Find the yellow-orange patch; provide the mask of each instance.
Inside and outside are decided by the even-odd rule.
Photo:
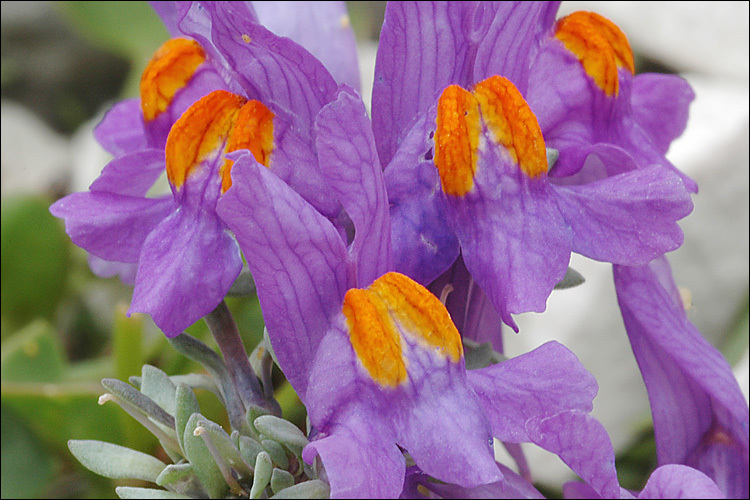
[[[447,310],[440,300],[424,287],[403,274],[391,272],[374,281],[370,288],[386,306],[390,314],[402,327],[403,331],[412,334],[445,357],[457,363],[464,353],[460,335],[454,324]]]
[[[274,114],[264,105],[260,101],[250,100],[240,110],[226,148],[227,153],[242,149],[249,149],[257,161],[269,168],[271,154],[274,148],[273,135],[273,122]],[[231,178],[230,173],[234,161],[226,159],[223,165],[220,174],[222,178],[222,193],[231,187]]]
[[[446,194],[454,196],[463,196],[472,189],[477,166],[477,150],[479,142],[480,123],[476,99],[470,93],[459,86],[453,85],[445,89],[439,98],[437,113],[437,126],[434,138],[435,147],[434,162],[439,172],[442,188]]]
[[[482,117],[487,126],[493,134],[495,141],[503,145],[524,173],[533,178],[547,172],[548,168],[545,145],[540,127],[534,114],[520,93],[511,81],[503,77],[493,76],[477,84],[474,89],[474,95],[479,104]]]
[[[613,23],[607,19],[595,13],[582,11],[574,13],[559,20],[556,25],[556,36],[565,46],[569,50],[574,53],[583,66],[585,71],[608,96],[619,94],[618,67],[625,67],[633,74],[635,70],[633,54],[627,39],[623,32]]]
[[[345,296],[343,310],[349,330],[350,340],[357,356],[373,380],[382,386],[394,388],[404,382],[407,378],[406,365],[402,355],[400,337],[391,318],[376,295],[368,289],[350,289]]]
[[[158,49],[142,74],[140,85],[141,106],[144,118],[147,122],[152,120],[165,111],[173,99],[176,93],[188,83],[197,69],[205,60],[205,52],[197,42],[188,39],[176,38],[166,42]]]
[[[178,189],[182,186],[193,168],[210,153],[214,151],[228,139],[241,108],[245,103],[247,99],[223,90],[217,90],[204,97],[192,105],[174,124],[169,134],[165,150],[167,175],[170,183]]]

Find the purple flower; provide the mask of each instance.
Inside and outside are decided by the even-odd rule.
[[[645,266],[636,267],[614,266],[614,276],[618,299],[629,338],[647,388],[652,411],[659,464],[684,464],[699,470],[713,479],[727,497],[748,497],[748,407],[729,365],[720,353],[704,339],[694,325],[688,320],[666,258],[660,258]]]
[[[682,465],[663,465],[653,472],[643,490],[636,496],[619,486],[615,468],[614,451],[610,440],[603,426],[590,415],[575,410],[548,417],[534,418],[527,421],[526,428],[533,442],[553,453],[557,454],[567,465],[583,479],[584,483],[577,482],[567,483],[562,490],[566,498],[724,498],[723,493],[711,479],[701,472],[690,467]]]
[[[672,75],[650,74],[635,75],[634,58],[627,39],[617,26],[602,16],[591,12],[576,12],[557,21],[544,39],[539,52],[532,66],[527,97],[529,104],[536,112],[547,144],[559,151],[559,158],[549,174],[553,181],[568,185],[591,182],[634,169],[657,165],[679,175],[689,192],[698,192],[694,181],[676,169],[664,156],[671,142],[683,132],[687,122],[689,105],[695,95],[685,79]]]
[[[582,185],[565,186],[551,180],[543,132],[536,117],[553,111],[540,104],[529,106],[522,95],[540,90],[546,80],[533,81],[534,75],[552,64],[537,54],[549,43],[556,6],[509,2],[485,4],[401,3],[388,5],[379,47],[373,96],[373,121],[380,157],[384,164],[391,209],[395,268],[427,284],[449,268],[460,252],[467,269],[486,294],[505,323],[517,329],[511,314],[544,310],[549,293],[565,274],[571,250],[599,260],[631,265],[642,264],[682,244],[682,233],[675,222],[692,211],[692,202],[680,176],[654,162]],[[632,166],[642,158],[620,148],[618,159]]]
[[[237,141],[234,131],[243,131],[234,122],[246,123],[248,109],[252,119],[257,117],[240,97],[225,91],[214,91],[191,106],[173,126],[166,143],[166,153],[154,149],[128,154],[111,162],[87,192],[69,195],[51,206],[51,213],[65,219],[67,231],[75,243],[102,259],[118,262],[138,262],[138,270],[130,312],[148,312],[169,337],[180,334],[183,329],[212,310],[221,300],[242,268],[239,248],[215,213],[216,202],[221,193],[224,149]],[[164,155],[172,195],[153,199],[142,195],[164,167]]]
[[[352,244],[314,207],[250,155],[234,155],[233,184],[219,202],[217,211],[236,235],[254,277],[271,342],[279,364],[307,408],[314,429],[312,442],[302,454],[309,463],[318,455],[325,466],[333,497],[396,497],[402,492],[406,463],[402,448],[427,475],[468,488],[505,480],[493,457],[491,437],[514,443],[531,440],[523,425],[531,418],[571,410],[590,411],[597,384],[565,347],[553,342],[523,356],[479,370],[466,372],[461,339],[444,306],[426,289],[404,275],[391,272],[388,205],[385,188],[369,120],[361,101],[352,91],[342,88],[337,99],[324,107],[316,118],[317,146],[319,166],[352,219],[355,231]]]
[[[223,5],[175,2],[154,5],[172,34],[176,36],[157,51],[141,77],[140,100],[128,100],[114,106],[94,132],[98,140],[115,157],[86,193],[75,193],[52,205],[52,213],[65,219],[67,231],[75,243],[89,251],[92,270],[103,276],[118,274],[135,286],[130,312],[147,312],[170,338],[212,310],[223,298],[242,267],[239,248],[215,213],[216,200],[231,184],[231,160],[225,160],[222,154],[239,149],[250,150],[259,161],[275,172],[345,230],[348,222],[337,199],[328,189],[317,167],[311,117],[335,94],[336,82],[320,61],[290,39],[278,37],[259,24],[252,5],[236,4]],[[290,29],[284,34],[300,37],[321,52],[329,42],[346,40],[352,29],[341,23],[345,11],[342,3],[318,9],[321,31]],[[352,81],[351,63],[331,56],[350,54],[354,46],[339,46],[328,52],[329,62],[343,80]],[[145,195],[165,169],[173,194],[154,199]],[[274,16],[285,12],[265,12],[264,19],[275,23]],[[302,13],[313,7],[306,5],[297,10]]]

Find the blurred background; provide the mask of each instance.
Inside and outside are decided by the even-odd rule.
[[[71,192],[86,190],[109,158],[93,139],[92,130],[110,104],[136,95],[140,74],[154,51],[167,39],[166,30],[145,2],[2,2],[1,82],[2,86],[2,315],[2,440],[2,498],[113,498],[115,482],[86,471],[70,454],[65,443],[70,439],[99,439],[160,456],[157,441],[114,404],[97,405],[97,398],[104,392],[98,380],[109,377],[127,380],[147,362],[173,375],[201,369],[173,351],[148,316],[125,317],[132,291],[115,279],[97,279],[89,270],[84,251],[74,246],[64,232],[64,224],[48,213],[50,203]],[[747,398],[748,374],[748,171],[749,106],[748,101],[748,2],[564,2],[561,15],[577,10],[594,10],[617,23],[627,35],[636,55],[637,71],[678,73],[687,78],[697,92],[687,132],[671,147],[669,158],[698,182],[701,192],[694,197],[695,211],[680,223],[685,232],[685,245],[669,255],[678,284],[693,297],[688,316],[733,365]],[[572,264],[588,281],[572,291],[554,292],[546,313],[519,316],[520,335],[507,335],[508,355],[518,355],[554,338],[571,348],[601,384],[594,412],[609,431],[618,452],[617,464],[623,486],[638,489],[655,465],[648,401],[622,325],[611,281],[611,267],[575,256]],[[384,2],[347,2],[359,47],[364,99],[368,104]],[[573,478],[557,458],[528,447],[532,471],[545,495],[560,496],[560,481]],[[261,337],[262,319],[255,297],[229,300],[249,352]],[[293,392],[282,385],[280,395],[287,417],[302,423],[305,415],[295,404]],[[218,403],[211,394],[198,395],[207,417],[223,422]],[[187,330],[213,346],[202,320]]]

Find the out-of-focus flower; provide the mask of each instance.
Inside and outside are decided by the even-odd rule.
[[[527,97],[528,102],[537,115],[546,143],[559,151],[559,158],[549,173],[552,180],[567,185],[588,183],[634,169],[658,165],[679,175],[689,192],[698,192],[695,182],[677,169],[664,156],[673,140],[682,134],[687,123],[689,105],[695,97],[688,83],[680,76],[659,74],[635,74],[634,57],[625,34],[609,20],[593,12],[574,12],[556,22],[542,42],[539,53],[532,64]]]
[[[120,274],[124,281],[136,284],[130,312],[148,312],[169,337],[175,335],[212,310],[223,298],[242,267],[238,247],[214,212],[216,200],[231,184],[231,161],[223,158],[225,152],[246,148],[345,231],[348,221],[337,198],[327,188],[317,168],[312,117],[335,94],[337,83],[321,62],[292,40],[276,36],[261,25],[251,4],[204,5],[199,2],[166,2],[153,5],[175,38],[165,43],[156,53],[141,77],[140,98],[115,104],[94,133],[101,144],[116,157],[86,193],[75,193],[52,206],[53,214],[65,218],[67,230],[74,242],[89,251],[92,270],[103,276]],[[327,61],[342,80],[358,83],[349,57],[354,50],[351,29],[345,21],[345,6],[340,2],[315,11],[321,21],[317,28],[288,29],[285,34],[302,39],[320,53],[332,42],[350,40],[349,45],[339,44],[326,53]],[[165,169],[174,195],[153,199],[145,195]],[[275,24],[275,16],[289,13],[286,8],[264,12],[264,19]],[[307,4],[296,9],[300,15],[316,6]]]
[[[324,216],[249,155],[235,156],[232,186],[218,203],[218,212],[235,234],[249,260],[274,352],[283,370],[307,407],[315,437],[302,456],[309,462],[321,456],[334,497],[396,497],[402,492],[406,463],[400,445],[421,469],[437,479],[470,487],[504,480],[495,462],[491,442],[493,436],[508,442],[530,441],[524,423],[535,416],[546,416],[569,410],[590,411],[597,384],[566,348],[553,342],[523,356],[478,370],[466,372],[461,338],[443,304],[425,288],[402,274],[388,272],[390,265],[389,218],[385,187],[369,122],[360,98],[344,88],[336,101],[324,107],[317,117],[319,165],[335,192],[347,193],[340,199],[354,221],[355,233],[351,246]]]
[[[749,453],[748,439],[749,425],[748,408],[730,366],[721,354],[705,340],[697,329],[687,318],[679,292],[676,287],[666,258],[660,258],[645,266],[636,267],[614,266],[615,285],[627,333],[647,388],[652,411],[659,464],[684,464],[698,469],[713,479],[727,497],[748,497]]]
[[[582,478],[585,483],[575,482],[567,483],[563,489],[566,498],[635,498],[633,494],[619,485],[615,468],[614,451],[608,435],[602,424],[589,415],[579,411],[568,411],[546,418],[536,418],[527,422],[527,429],[533,441],[540,446],[556,454]],[[637,494],[637,498],[723,498],[723,494],[714,481],[703,473],[688,466],[671,464],[659,467],[651,475],[643,490]]]
[[[373,117],[381,160],[388,163],[385,171],[393,219],[393,239],[396,268],[427,284],[448,268],[461,252],[465,265],[496,308],[505,323],[516,328],[510,313],[544,310],[548,295],[565,274],[571,250],[599,260],[628,264],[642,264],[680,245],[683,235],[675,222],[692,211],[692,201],[679,175],[655,162],[634,167],[642,156],[631,156],[631,149],[616,148],[618,161],[626,167],[615,175],[581,185],[566,186],[552,180],[541,129],[536,117],[549,112],[544,105],[529,106],[522,95],[540,89],[552,76],[531,80],[536,74],[553,65],[544,58],[557,6],[517,4],[464,4],[456,6],[437,3],[389,5],[378,54],[373,100]],[[613,57],[611,45],[601,45],[592,57]],[[599,112],[599,103],[590,94],[582,95],[583,103]],[[449,30],[417,30],[409,27],[426,25],[451,26]],[[567,144],[559,144],[561,156],[570,157]],[[576,62],[583,78],[589,78],[580,63]],[[423,20],[419,23],[406,22],[406,18]],[[582,163],[589,158],[584,154],[577,157]],[[574,123],[580,116],[572,114],[569,120]],[[622,99],[622,106],[630,105],[630,99]],[[555,116],[556,120],[568,120],[568,116]],[[607,143],[607,151],[616,147]]]

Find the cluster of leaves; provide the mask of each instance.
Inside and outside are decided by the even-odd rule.
[[[328,496],[328,484],[316,479],[318,473],[302,461],[301,452],[308,441],[302,431],[293,424],[276,416],[265,414],[259,408],[252,408],[247,412],[245,421],[229,434],[218,424],[202,415],[193,389],[209,390],[224,401],[222,383],[207,375],[194,374],[170,377],[156,367],[144,365],[141,377],[130,377],[130,382],[139,389],[115,379],[106,379],[101,382],[108,392],[99,401],[114,400],[127,412],[152,431],[173,463],[168,465],[154,457],[125,447],[94,440],[70,440],[69,449],[83,465],[100,475],[114,479],[141,479],[162,486],[165,490],[135,487],[118,487],[116,491],[121,498],[220,498],[228,495],[255,498],[319,498]],[[213,352],[202,345],[203,352]]]
[[[96,405],[104,390],[99,381],[110,376],[126,380],[132,375],[140,373],[143,364],[152,363],[171,375],[203,371],[202,367],[170,348],[164,336],[148,319],[137,314],[130,318],[125,316],[130,290],[115,278],[104,280],[94,277],[88,268],[85,252],[75,247],[65,235],[63,224],[49,213],[50,198],[37,195],[22,195],[2,199],[2,355],[0,369],[2,380],[2,492],[10,498],[71,497],[111,498],[117,484],[141,485],[143,481],[110,480],[88,471],[72,456],[67,445],[68,440],[101,440],[148,453],[162,454],[158,440],[137,421],[114,404]],[[250,352],[261,339],[263,324],[256,297],[229,298],[228,303],[243,332],[252,334],[243,339]],[[220,422],[228,429],[227,417],[219,398],[207,389],[197,389],[195,393],[207,421]],[[282,385],[278,395],[286,413],[303,424],[304,413],[289,385]],[[211,336],[202,320],[187,330],[199,340]]]

